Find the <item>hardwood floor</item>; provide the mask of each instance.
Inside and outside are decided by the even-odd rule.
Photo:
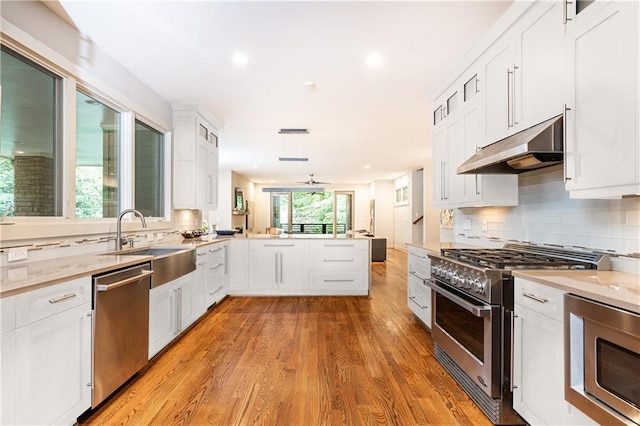
[[[386,263],[373,263],[371,297],[278,297],[249,298],[229,297],[204,317],[99,409],[80,424],[129,424],[254,425],[490,425],[488,420],[434,358],[432,341],[429,333],[406,306],[406,253],[390,249]]]

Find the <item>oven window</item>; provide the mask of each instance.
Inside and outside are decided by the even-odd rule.
[[[625,401],[640,408],[640,354],[634,352],[601,338],[596,338],[597,363],[597,383],[603,388]]]
[[[436,323],[445,331],[450,335],[461,345],[474,355],[478,360],[484,363],[484,318],[477,317],[443,296],[436,293],[436,310],[435,308]]]

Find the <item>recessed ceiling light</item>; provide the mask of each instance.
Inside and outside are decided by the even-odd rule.
[[[370,67],[377,67],[381,65],[383,60],[382,56],[378,53],[377,52],[373,52],[368,55],[366,59],[366,64]]]
[[[256,164],[252,165],[252,168],[257,169],[258,167],[258,165],[254,165]]]
[[[310,91],[314,91],[317,90],[317,86],[315,82],[313,81],[309,81],[304,84],[304,85],[306,89]]]
[[[369,169],[371,166],[368,164],[364,165],[365,170],[366,169]]]
[[[243,53],[236,53],[232,58],[232,62],[236,65],[241,66],[245,66],[248,62],[248,57]]]

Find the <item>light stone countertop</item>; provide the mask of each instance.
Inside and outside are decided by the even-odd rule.
[[[64,282],[77,278],[137,264],[145,261],[152,260],[153,256],[143,255],[101,255],[97,253],[75,256],[71,256],[46,260],[18,263],[0,268],[0,298],[6,297]]]
[[[635,312],[640,314],[640,275],[616,271],[572,270],[513,270],[512,276],[526,279],[565,291],[570,293]]]
[[[407,242],[406,245],[423,249],[427,250],[431,254],[440,254],[441,249],[462,248],[468,248],[477,249],[483,247],[476,246],[472,246],[467,244],[455,243],[449,242],[451,243],[427,242],[421,242],[417,243]]]
[[[7,297],[68,281],[77,278],[100,273],[133,265],[153,259],[150,255],[126,255],[126,249],[117,254],[108,254],[114,250],[70,256],[57,257],[52,259],[11,263],[10,265],[0,267],[0,298]],[[292,239],[347,239],[343,237],[338,238],[315,235],[270,236],[266,234],[253,234],[248,237],[244,234],[235,236],[206,236],[201,238],[187,239],[169,239],[135,247],[133,251],[151,247],[160,247],[194,249],[200,247],[240,238],[263,238]],[[366,237],[357,237],[354,239],[369,239]]]

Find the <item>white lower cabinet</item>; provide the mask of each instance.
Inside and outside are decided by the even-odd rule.
[[[297,294],[304,293],[308,288],[308,242],[287,240],[279,241],[265,240],[267,241],[250,241],[249,248],[249,289],[259,292],[264,291],[265,294]]]
[[[407,265],[408,263],[407,275],[407,300],[408,306],[414,313],[427,327],[431,327],[432,304],[431,301],[431,289],[426,286],[425,282],[430,276],[430,260],[425,249],[411,246],[408,248]]]
[[[0,424],[5,425],[9,425],[16,424],[16,401],[15,397],[16,375],[16,357],[15,324],[15,297],[0,298],[0,406]]]
[[[219,302],[227,295],[228,271],[228,242],[224,242],[208,247],[208,260],[205,284],[205,299],[207,307]]]
[[[208,247],[203,247],[197,248],[196,255],[196,269],[194,279],[194,313],[197,319],[206,312],[207,308],[205,295],[206,293],[206,278],[208,262]]]
[[[594,424],[591,420],[570,404],[564,398],[564,351],[563,328],[563,291],[523,279],[515,278],[515,287],[513,377],[513,407],[529,424],[566,425],[577,425]]]
[[[245,292],[249,289],[249,243],[248,239],[237,239],[228,242],[229,247],[228,251],[229,255],[229,293]]]
[[[195,320],[194,301],[194,289],[196,272],[194,271],[173,281],[151,289],[150,293],[149,326],[149,360],[167,345]]]
[[[337,241],[330,241],[310,243],[309,256],[309,287],[311,291],[324,292],[341,295],[368,295],[369,289],[370,242],[362,240],[341,240]]]
[[[369,294],[371,260],[370,239],[303,238],[257,239],[243,239],[230,240],[230,274],[229,293],[235,295],[360,295],[365,296]]]
[[[74,424],[78,416],[91,407],[91,277],[85,277],[78,279],[15,296],[15,330],[6,331],[0,335],[2,350],[2,411],[0,419],[3,424]],[[3,299],[2,309],[8,306]],[[8,313],[3,312],[3,321]]]

